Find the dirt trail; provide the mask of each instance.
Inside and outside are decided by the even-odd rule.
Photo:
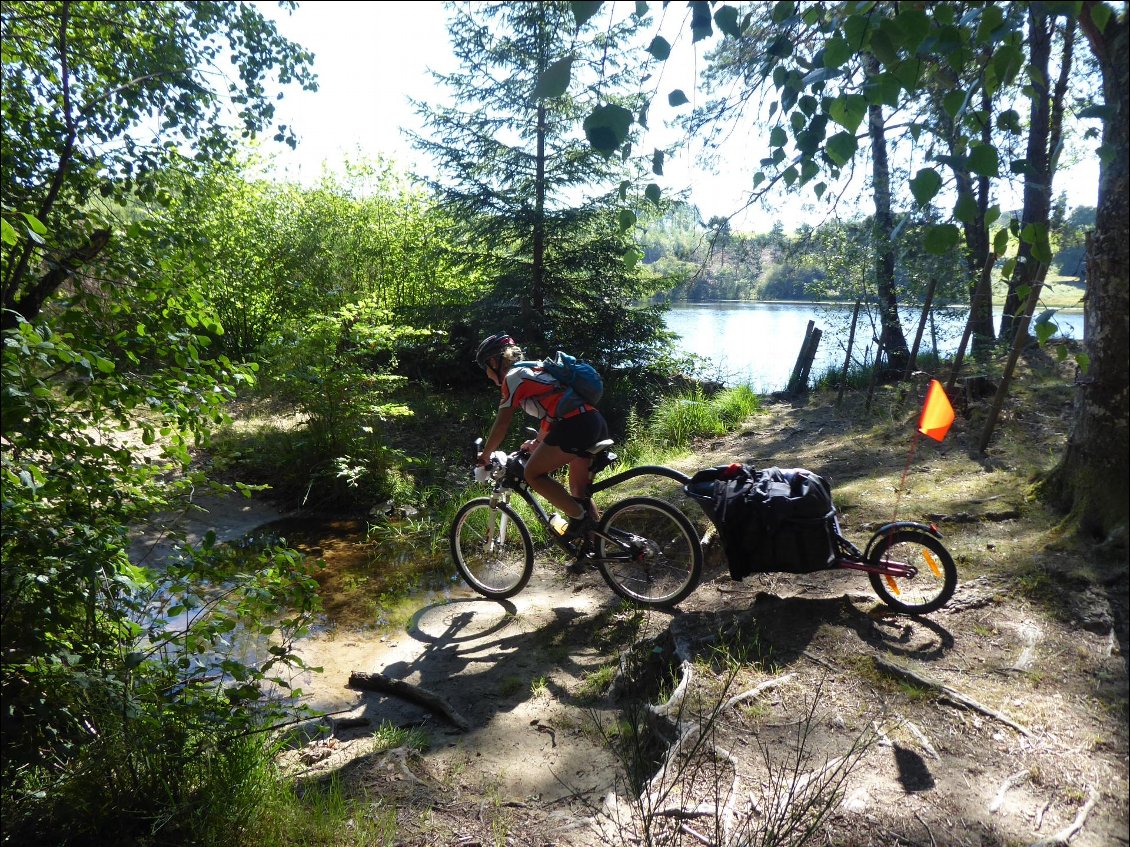
[[[1062,446],[1069,404],[1005,414],[998,448],[984,461],[968,456],[968,441],[976,437],[976,408],[964,410],[946,444],[922,446],[903,482],[913,412],[886,399],[886,418],[818,397],[802,404],[774,403],[738,434],[703,444],[682,470],[734,461],[807,467],[830,477],[847,535],[858,542],[891,516],[938,521],[959,567],[959,590],[947,608],[921,620],[886,614],[860,573],[762,574],[733,583],[715,545],[708,549],[708,571],[701,587],[672,614],[624,608],[595,573],[574,576],[540,558],[530,585],[510,603],[487,602],[460,588],[425,599],[408,629],[391,635],[337,630],[303,644],[306,659],[325,670],[303,681],[312,705],[369,722],[296,749],[287,763],[308,778],[336,773],[380,808],[396,808],[399,844],[589,845],[630,842],[640,823],[628,810],[635,796],[613,751],[630,749],[624,709],[632,701],[662,704],[691,670],[681,723],[653,719],[650,777],[675,735],[727,697],[765,685],[763,693],[721,711],[693,771],[663,800],[670,815],[653,819],[665,844],[719,843],[719,833],[762,828],[777,809],[773,765],[806,728],[804,773],[819,778],[825,763],[850,755],[857,738],[868,740],[817,833],[819,842],[848,845],[989,845],[1055,843],[1057,837],[1079,847],[1128,844],[1126,565],[1105,563],[1099,550],[1048,541],[1055,518],[1027,500],[1022,468]],[[437,693],[471,725],[466,732],[404,699],[346,688],[352,671],[379,672]],[[375,752],[372,735],[383,724],[418,729],[427,749]],[[646,659],[627,683],[608,689],[615,669],[632,649]],[[889,665],[907,669],[934,687],[891,676]],[[957,705],[945,691],[958,692],[985,709]],[[727,689],[728,657],[743,658]]]

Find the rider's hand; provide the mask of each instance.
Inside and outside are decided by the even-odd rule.
[[[537,439],[532,439],[523,443],[521,449],[531,453],[537,448],[540,443]]]
[[[488,453],[484,452],[479,455],[476,461],[476,466],[481,467],[489,467],[490,463],[490,458]]]

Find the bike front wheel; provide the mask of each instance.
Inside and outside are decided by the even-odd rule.
[[[877,540],[871,553],[870,565],[879,566],[886,562],[913,565],[918,571],[914,577],[898,577],[875,573],[868,574],[873,589],[887,606],[898,611],[911,614],[925,614],[941,608],[953,595],[957,582],[956,566],[951,555],[936,537],[925,532],[911,529],[896,531]]]
[[[450,531],[450,547],[455,564],[462,577],[474,591],[491,599],[500,600],[514,596],[526,586],[532,574],[534,555],[533,543],[528,529],[519,515],[508,504],[492,503],[491,498],[475,498],[463,506],[456,515]]]
[[[603,577],[616,594],[638,605],[661,607],[673,606],[683,600],[697,587],[702,571],[702,549],[694,527],[682,512],[664,501],[648,497],[630,497],[614,504],[603,514],[597,533],[598,567]]]

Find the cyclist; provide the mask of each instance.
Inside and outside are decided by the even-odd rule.
[[[565,538],[581,537],[593,527],[596,513],[592,503],[584,497],[589,481],[591,457],[584,451],[598,441],[609,438],[608,424],[597,408],[581,400],[575,392],[532,363],[524,361],[523,351],[508,333],[496,333],[483,340],[476,350],[475,361],[501,390],[501,399],[496,417],[478,459],[478,465],[489,466],[489,458],[506,437],[515,409],[520,408],[540,421],[538,435],[521,446],[531,452],[524,471],[527,484],[569,518]],[[567,463],[569,467],[569,491],[549,475]]]

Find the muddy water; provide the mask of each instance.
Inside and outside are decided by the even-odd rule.
[[[395,523],[389,525],[394,541],[384,542],[369,535],[370,522],[364,519],[293,516],[260,526],[248,540],[283,542],[319,564],[314,574],[319,586],[322,609],[317,630],[348,629],[382,629],[394,624],[395,611],[409,600],[427,603],[438,595],[447,595],[456,582],[453,568],[448,567],[443,555],[434,555],[403,538],[395,541]]]

